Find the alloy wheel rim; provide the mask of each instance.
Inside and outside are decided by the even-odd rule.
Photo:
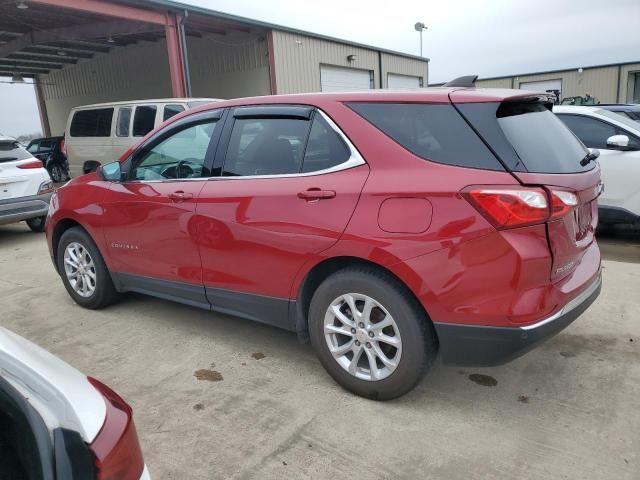
[[[56,182],[60,182],[62,177],[62,173],[61,169],[58,165],[54,165],[52,168],[51,173],[52,179]]]
[[[75,292],[82,297],[86,298],[91,296],[95,292],[97,279],[95,264],[88,250],[81,244],[77,242],[72,242],[65,248],[64,257],[64,263],[65,273],[70,285]]]
[[[383,305],[373,298],[363,294],[348,293],[335,298],[327,309],[324,320],[324,334],[329,350],[338,364],[351,375],[362,380],[377,381],[385,379],[395,371],[400,361],[402,350],[402,342],[399,329],[393,317]]]

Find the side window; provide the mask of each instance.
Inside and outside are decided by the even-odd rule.
[[[410,152],[426,160],[456,166],[497,170],[503,169],[494,156],[451,104],[350,103],[349,107],[392,139]]]
[[[582,116],[574,115],[559,114],[558,116],[565,124],[582,142],[586,147],[603,149],[607,149],[606,141],[611,136],[616,135],[616,128],[608,123]]]
[[[116,136],[121,137],[129,137],[131,115],[132,109],[129,107],[123,107],[119,109],[117,123],[116,132]]]
[[[163,121],[165,121],[174,116],[184,111],[185,110],[184,106],[177,104],[172,104],[170,105],[166,105],[164,106],[163,115]]]
[[[351,152],[340,136],[335,132],[321,115],[316,113],[310,132],[304,157],[302,171],[303,173],[318,171],[330,168],[345,162],[350,158]]]
[[[135,111],[133,126],[133,136],[144,136],[151,131],[152,131],[155,125],[155,120],[157,108],[156,106],[138,106]]]
[[[39,153],[50,153],[53,149],[55,145],[55,141],[49,140],[44,140],[40,142]]]
[[[132,170],[132,180],[159,180],[193,178],[199,178],[203,176],[203,167],[213,132],[218,122],[214,120],[209,122],[196,124],[185,128],[158,143],[140,157],[134,160]]]
[[[224,163],[223,176],[242,176],[288,174],[297,173],[301,171],[304,149],[309,129],[310,121],[301,119],[275,118],[241,118],[235,119]]]
[[[27,151],[31,153],[36,153],[38,150],[39,146],[39,142],[36,141],[29,144],[27,148]]]
[[[70,127],[70,137],[111,137],[111,130],[114,108],[100,108],[102,109],[83,110],[75,112]]]

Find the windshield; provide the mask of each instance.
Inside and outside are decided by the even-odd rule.
[[[504,134],[524,165],[527,171],[539,173],[572,173],[590,170],[595,167],[593,163],[583,166],[580,162],[588,152],[582,144],[568,128],[543,104],[536,102],[506,102],[501,104],[496,113],[498,123]]]
[[[32,158],[31,154],[26,151],[18,142],[14,140],[8,141],[0,141],[0,162],[7,162]]]
[[[627,127],[633,130],[633,133],[640,134],[640,126],[638,121],[632,119],[627,116],[619,114],[622,112],[613,112],[608,110],[600,109],[596,111],[596,113],[623,124]]]

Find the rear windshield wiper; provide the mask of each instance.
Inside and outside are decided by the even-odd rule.
[[[595,150],[597,151],[589,151],[583,158],[580,162],[580,165],[584,167],[585,166],[586,166],[592,161],[596,160],[599,156],[599,151]]]

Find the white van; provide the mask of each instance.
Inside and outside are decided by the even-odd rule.
[[[161,123],[184,110],[219,100],[206,98],[172,98],[168,99],[159,99],[106,103],[83,106],[73,108],[69,116],[65,133],[65,151],[69,164],[69,172],[72,177],[84,174],[95,169],[98,165],[116,160],[143,137]]]

